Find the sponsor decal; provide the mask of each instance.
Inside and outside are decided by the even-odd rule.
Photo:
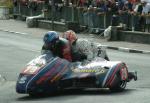
[[[21,73],[26,74],[36,74],[42,66],[40,67],[36,65],[28,65],[26,69]]]
[[[39,69],[45,65],[44,61],[43,60],[39,60],[39,61],[34,62],[36,63],[33,62],[29,63],[26,68],[22,73],[25,74],[36,74],[39,70]]]
[[[105,71],[105,68],[100,67],[98,68],[85,68],[81,69],[77,68],[71,70],[74,72],[78,72],[85,73],[99,73],[97,74],[102,73],[106,72]]]

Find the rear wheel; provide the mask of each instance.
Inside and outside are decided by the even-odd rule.
[[[125,64],[123,62],[120,66],[120,68],[116,74],[117,78],[117,80],[115,81],[117,81],[114,86],[110,87],[110,90],[117,91],[123,91],[126,87],[127,82],[128,78],[128,70]]]

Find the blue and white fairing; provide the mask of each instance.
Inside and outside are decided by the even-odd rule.
[[[19,93],[35,93],[48,92],[50,93],[55,91],[59,89],[72,88],[112,88],[116,86],[118,86],[119,81],[126,81],[128,78],[128,71],[126,66],[125,63],[118,61],[107,61],[101,58],[96,58],[93,60],[89,62],[79,63],[81,62],[71,63],[64,59],[58,58],[60,57],[55,57],[50,53],[46,53],[34,59],[30,62],[27,65],[24,70],[20,73],[16,86],[16,91]]]

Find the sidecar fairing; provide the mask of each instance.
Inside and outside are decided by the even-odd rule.
[[[120,61],[107,61],[101,58],[96,58],[93,60],[89,62],[81,63],[82,62],[71,63],[64,59],[58,58],[60,57],[55,57],[49,54],[44,54],[34,59],[30,62],[27,65],[24,70],[20,73],[16,86],[16,91],[19,93],[35,94],[38,93],[50,93],[54,92],[58,90],[72,88],[109,88],[112,90],[124,90],[128,81],[128,69],[125,63],[124,63]]]

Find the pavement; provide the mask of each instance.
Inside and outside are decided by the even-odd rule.
[[[150,54],[150,44],[133,43],[129,42],[119,41],[108,41],[104,39],[103,39],[97,35],[95,34],[86,34],[80,33],[82,34],[78,34],[79,38],[87,38],[95,41],[96,42],[101,43],[101,44],[109,49],[117,50],[125,52],[133,53],[137,53]],[[48,29],[34,28],[28,28],[25,21],[16,20],[12,19],[7,19],[9,20],[0,20],[0,31],[10,32],[12,33],[21,34],[23,35],[30,34],[41,37],[48,31],[49,31]]]

